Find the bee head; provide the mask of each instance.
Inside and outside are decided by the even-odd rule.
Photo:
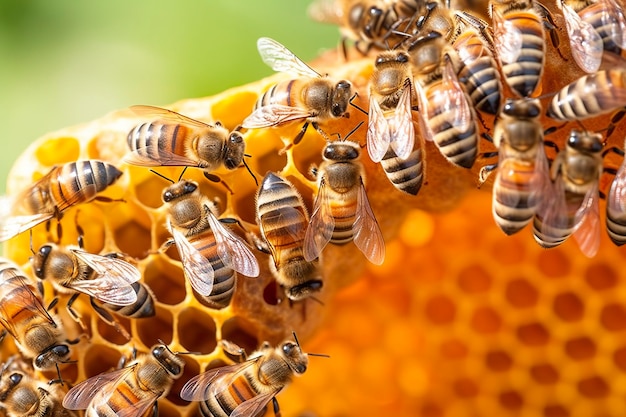
[[[236,168],[241,165],[244,156],[245,148],[244,138],[240,132],[235,131],[230,134],[227,142],[225,151],[224,164],[226,168],[231,170]]]
[[[350,81],[342,80],[337,83],[333,92],[332,97],[331,112],[334,117],[341,117],[344,113],[345,115],[352,93],[352,87]]]
[[[162,198],[165,203],[170,202],[183,196],[191,194],[197,190],[198,184],[192,181],[183,180],[178,182],[167,188],[163,191]]]

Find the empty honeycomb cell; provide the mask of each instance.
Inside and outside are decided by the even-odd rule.
[[[458,339],[452,338],[442,342],[440,346],[440,351],[441,355],[447,359],[462,359],[468,356],[469,350],[468,346],[462,341]]]
[[[516,329],[516,333],[518,338],[523,344],[534,347],[541,346],[545,346],[549,342],[550,338],[550,334],[547,328],[541,323],[537,322],[521,325]]]
[[[213,121],[218,121],[230,129],[235,129],[253,108],[258,97],[258,95],[249,91],[233,91],[233,92],[214,102],[211,107],[211,114]]]
[[[251,192],[243,193],[235,189],[234,191],[236,195],[234,206],[234,210],[237,214],[237,215],[241,220],[251,224],[256,224],[256,197],[255,193]],[[258,181],[261,181],[260,177]]]
[[[139,203],[149,208],[158,208],[162,206],[163,202],[160,190],[167,186],[168,183],[158,176],[156,174],[150,173],[150,175],[142,175],[140,178],[139,174],[133,175],[133,179],[132,183],[134,195]],[[134,171],[141,168],[132,166],[128,168]]]
[[[103,320],[98,317],[96,318],[97,322],[96,327],[100,336],[105,340],[113,344],[118,345],[122,345],[126,344],[129,340],[123,333],[125,330],[128,334],[130,331],[130,323],[128,319],[117,315],[113,315],[120,328],[113,325],[110,325]]]
[[[224,322],[221,327],[221,339],[234,343],[243,349],[248,354],[252,353],[263,341],[258,339],[255,334],[253,325],[242,318],[234,316]]]
[[[141,222],[133,220],[117,226],[114,231],[114,239],[119,250],[128,255],[139,259],[144,258],[151,250],[151,242],[150,229],[146,228]]]
[[[502,323],[502,319],[500,315],[496,310],[489,306],[483,306],[475,309],[470,319],[470,325],[476,332],[484,334],[493,333],[497,332],[501,329]]]
[[[624,306],[620,303],[610,303],[605,305],[602,309],[600,313],[600,321],[604,328],[610,331],[622,331],[626,329],[626,310]]]
[[[179,340],[181,344],[186,350],[195,352],[210,353],[215,349],[217,342],[215,337],[216,333],[216,325],[212,317],[200,310],[195,308],[187,308],[178,313],[178,324]]]
[[[560,278],[569,276],[572,266],[572,261],[561,248],[554,248],[551,250],[541,250],[538,255],[537,262],[537,266],[543,275],[550,278]]]
[[[468,378],[460,378],[453,382],[453,388],[455,395],[461,398],[470,398],[475,397],[479,394],[480,390],[479,385],[476,381]]]
[[[572,322],[579,321],[583,318],[585,307],[584,303],[577,293],[567,291],[556,295],[553,302],[553,310],[558,318],[566,322]]]
[[[614,288],[619,284],[619,280],[617,272],[610,264],[604,263],[593,263],[586,268],[584,275],[586,281],[590,288],[597,291],[602,291]]]
[[[578,390],[583,396],[591,398],[603,398],[609,395],[610,389],[605,379],[600,376],[590,376],[590,377],[582,379],[577,383]]]
[[[565,350],[568,356],[575,360],[585,360],[592,359],[596,354],[597,349],[595,342],[588,337],[584,336],[568,340],[565,343]]]
[[[90,378],[103,372],[107,372],[118,368],[120,360],[124,356],[118,351],[120,350],[104,345],[95,345],[97,346],[92,346],[86,351],[84,359],[86,362],[84,369],[85,377]]]
[[[568,409],[564,406],[560,404],[551,404],[545,406],[543,410],[543,417],[570,417],[571,415]]]
[[[459,271],[457,279],[459,288],[468,294],[478,294],[487,292],[491,288],[493,279],[488,270],[484,266],[477,264],[469,264]]]
[[[160,302],[169,305],[175,305],[180,303],[186,298],[184,273],[179,266],[167,260],[162,255],[156,255],[150,257],[145,264],[144,275],[143,275],[145,284],[152,290],[156,299]]]
[[[56,165],[60,165],[64,163],[73,162],[79,159],[80,153],[80,142],[74,137],[62,137],[52,138],[48,140],[35,150],[35,155],[38,163],[45,167],[50,167]]]
[[[272,281],[266,285],[263,290],[263,301],[269,305],[276,305],[280,303],[282,298],[281,289],[279,285],[274,281]]]
[[[441,405],[431,402],[427,401],[420,407],[419,412],[419,416],[430,417],[445,417],[445,412]]]
[[[134,321],[137,331],[136,337],[143,342],[145,346],[152,346],[160,340],[165,344],[171,343],[173,339],[173,331],[174,331],[172,314],[170,310],[157,305],[155,316],[148,319]]]
[[[491,247],[491,251],[494,261],[502,265],[513,265],[521,263],[526,257],[526,247],[519,239],[508,239],[508,236],[502,236],[498,239],[495,239]]]
[[[446,294],[438,294],[430,297],[425,303],[424,309],[426,317],[433,323],[439,325],[446,325],[450,324],[455,320],[456,314],[456,305]]]
[[[530,367],[530,374],[532,378],[536,383],[544,385],[549,385],[556,384],[559,380],[560,376],[558,371],[552,364],[548,363],[539,363]]]
[[[622,372],[626,372],[626,346],[624,346],[616,349],[613,354],[613,361],[620,371],[621,370]]]
[[[502,407],[508,410],[519,410],[523,408],[524,404],[524,397],[518,391],[512,390],[506,390],[508,391],[501,392],[498,397],[500,403]]]
[[[501,350],[492,350],[494,351],[487,352],[485,356],[485,364],[488,369],[495,372],[504,372],[508,371],[512,368],[513,364],[513,359],[510,354],[505,351]]]
[[[529,308],[534,306],[537,304],[539,297],[539,292],[530,280],[526,278],[513,278],[506,284],[505,293],[506,300],[515,308]]]

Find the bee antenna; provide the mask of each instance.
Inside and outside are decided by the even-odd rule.
[[[325,354],[311,353],[306,353],[307,355],[321,357],[325,357],[329,358],[330,356]],[[295,331],[292,331],[292,334],[296,343],[296,344],[300,349],[301,347]]]
[[[174,184],[175,182],[169,178],[152,169],[150,169],[151,172],[171,183]]]
[[[364,121],[362,121],[356,125],[344,138],[343,140],[346,140],[353,134],[363,125]]]
[[[257,187],[259,186],[258,180],[246,162],[245,159],[242,159],[242,163],[253,178]],[[251,157],[251,155],[245,154],[244,153],[244,157]]]
[[[179,183],[182,178],[188,167],[186,166],[185,166],[182,171],[180,175],[179,174],[178,182],[179,180]]]
[[[368,115],[368,112],[364,110],[360,107],[357,105],[353,103],[353,101],[358,95],[359,94],[355,92],[355,94],[350,98],[349,103],[350,105],[354,107],[358,110],[362,112],[363,114]]]
[[[30,250],[34,257],[36,255],[34,250],[33,247],[33,234],[32,229],[29,229],[29,240]]]
[[[177,355],[182,354],[180,355],[191,354],[199,355],[203,354],[201,352],[181,351],[173,352],[169,347],[163,340],[159,338],[159,339],[156,340],[162,345],[171,353],[175,355]]]
[[[295,341],[297,346],[300,347],[300,344],[295,331],[292,331],[292,333],[294,340]]]

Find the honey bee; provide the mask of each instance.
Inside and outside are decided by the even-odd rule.
[[[218,220],[218,206],[201,194],[196,182],[188,180],[181,180],[163,190],[162,199],[168,206],[167,227],[179,252],[185,275],[194,290],[217,308],[222,308],[228,305],[234,292],[237,272],[250,277],[257,277],[260,272],[257,260],[246,243]]]
[[[421,130],[427,140],[433,140],[444,156],[452,163],[460,167],[469,168],[474,164],[478,151],[478,142],[476,116],[468,96],[458,80],[455,66],[458,59],[456,52],[439,32],[430,32],[425,35],[413,38],[408,45],[408,51],[413,61],[413,73],[416,79],[417,94],[420,112]]]
[[[83,204],[93,200],[108,201],[112,200],[98,195],[117,180],[123,173],[113,165],[95,160],[83,160],[54,167],[42,178],[14,197],[5,197],[0,203],[0,241],[5,241],[37,225],[54,217],[60,220],[64,211],[78,204]]]
[[[415,133],[411,112],[412,100],[412,78],[410,59],[409,55],[403,51],[390,51],[379,54],[375,61],[375,65],[370,82],[369,113],[367,137],[367,147],[369,155],[372,161],[377,162],[381,161],[390,147],[399,158],[406,160],[414,149]]]
[[[415,146],[408,158],[402,159],[395,154],[392,149],[389,149],[380,162],[386,176],[395,188],[410,195],[417,195],[423,182],[424,174],[424,158],[423,151],[421,146]]]
[[[451,40],[452,46],[458,52],[460,66],[457,75],[460,81],[465,87],[467,93],[476,109],[489,114],[495,114],[499,113],[502,94],[502,84],[496,62],[491,49],[492,41],[489,37],[487,23],[476,17],[464,11],[456,11],[455,15],[456,21],[455,32]]]
[[[33,370],[16,355],[9,358],[2,368],[0,375],[0,411],[4,410],[6,417],[77,417],[76,413],[62,407],[62,398],[64,394],[60,389],[60,384],[51,384],[34,376]]]
[[[580,120],[611,112],[626,106],[626,71],[622,69],[600,70],[593,74],[585,75],[562,88],[552,99],[548,108],[547,115],[557,120]]]
[[[298,144],[304,135],[309,125],[313,126],[322,136],[328,140],[326,133],[319,127],[318,123],[334,118],[347,117],[347,108],[353,95],[353,89],[349,81],[341,80],[335,84],[332,80],[322,76],[306,64],[284,46],[276,41],[269,38],[260,38],[257,44],[262,60],[274,70],[280,72],[286,72],[298,77],[294,79],[280,82],[262,95],[256,103],[253,112],[242,123],[243,128],[262,128],[280,125],[287,122],[299,120],[306,120],[301,130],[293,141],[293,145]]]
[[[80,293],[88,295],[95,310],[106,322],[114,326],[124,333],[114,320],[105,310],[109,310],[119,314],[136,318],[154,315],[153,299],[148,289],[138,282],[141,277],[141,273],[136,267],[124,260],[115,253],[104,256],[90,253],[79,247],[62,247],[52,243],[48,243],[42,246],[30,260],[36,277],[42,280],[49,280],[58,293],[72,294],[67,303],[67,310],[74,319],[80,323],[80,317],[72,308],[73,303]]]
[[[539,206],[533,224],[533,231],[536,241],[542,246],[548,248],[554,247],[562,243],[573,234],[583,254],[592,258],[597,252],[600,243],[599,210],[599,180],[603,170],[602,157],[601,153],[603,145],[600,134],[577,130],[573,129],[567,141],[565,149],[558,154],[551,168],[552,185]]]
[[[294,186],[287,180],[269,171],[262,182],[256,197],[257,220],[263,238],[273,259],[272,265],[277,283],[283,287],[289,299],[295,301],[303,299],[321,290],[323,285],[318,260],[306,261],[304,257],[304,241],[307,227],[309,223],[309,217],[302,198]]]
[[[141,417],[152,405],[155,409],[154,415],[157,415],[158,400],[168,394],[175,380],[182,375],[185,363],[180,357],[163,344],[159,344],[151,347],[151,354],[142,355],[126,367],[94,376],[72,387],[63,399],[63,407],[72,410],[86,409],[85,417],[110,416]]]
[[[59,374],[58,364],[69,362],[70,352],[69,343],[73,343],[66,339],[61,321],[45,308],[41,297],[36,294],[36,289],[19,267],[9,260],[0,258],[0,322],[12,337],[24,357],[33,359],[33,367],[38,370],[47,370],[55,368]]]
[[[306,231],[304,241],[304,260],[309,261],[316,259],[329,241],[338,244],[344,244],[352,240],[370,262],[379,265],[383,263],[385,255],[385,246],[382,234],[368,200],[364,185],[365,173],[363,165],[359,162],[360,154],[360,144],[349,141],[336,141],[327,144],[323,152],[323,161],[316,172],[318,191],[314,203],[309,225]]]
[[[243,136],[238,130],[230,131],[218,122],[212,125],[195,120],[170,110],[151,106],[131,106],[131,111],[138,115],[155,120],[140,124],[134,127],[129,133],[127,139],[130,152],[124,157],[124,161],[130,164],[142,166],[187,166],[201,168],[209,179],[214,180],[209,173],[223,166],[231,171],[244,164],[245,144]]]
[[[498,160],[496,177],[493,188],[492,212],[497,225],[508,235],[516,233],[526,226],[533,219],[546,187],[550,180],[548,162],[544,151],[543,130],[540,122],[541,110],[541,105],[538,99],[508,99],[495,125],[493,141],[498,150]],[[486,167],[481,170],[481,179],[485,179],[485,174],[490,167]]]
[[[542,17],[538,11],[538,5],[532,0],[490,0],[489,10],[493,23],[494,40],[498,58],[501,64],[504,77],[509,86],[521,97],[530,97],[538,87],[543,72],[546,49],[544,34],[544,25]]]
[[[620,246],[626,243],[626,160],[624,160],[616,173],[609,190],[606,201],[606,226],[608,234],[611,239],[616,245]],[[613,148],[609,151],[614,151],[623,157],[625,152],[621,149]]]
[[[604,50],[619,55],[626,46],[626,18],[623,7],[615,0],[561,0],[558,4],[562,9],[570,42],[571,50],[574,59],[581,69],[588,73],[594,73],[599,69],[602,61]]]
[[[246,361],[237,364],[215,368],[207,371],[194,377],[183,386],[180,393],[181,398],[187,401],[201,401],[200,412],[203,417],[246,416],[257,416],[266,406],[294,377],[302,374],[307,370],[308,362],[308,354],[304,353],[297,342],[286,341],[274,349],[268,342],[263,343],[259,350],[252,353]]]

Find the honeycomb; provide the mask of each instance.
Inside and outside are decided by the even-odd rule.
[[[259,278],[238,277],[237,288],[229,308],[213,310],[197,299],[184,276],[176,250],[158,251],[169,237],[161,192],[169,183],[146,168],[125,165],[120,160],[126,152],[126,135],[141,119],[122,109],[88,123],[51,133],[35,141],[14,164],[6,190],[11,195],[40,178],[54,165],[86,158],[116,163],[125,174],[102,194],[118,201],[88,203],[66,211],[61,222],[61,234],[42,225],[7,242],[3,253],[33,275],[29,263],[32,249],[51,241],[76,245],[80,224],[86,250],[95,253],[124,252],[133,259],[156,298],[156,316],[140,320],[118,319],[131,336],[130,340],[96,317],[84,295],[73,305],[87,323],[85,333],[65,312],[66,295],[59,295],[58,309],[69,337],[81,339],[73,348],[74,363],[62,366],[62,378],[73,384],[113,368],[134,349],[144,353],[160,339],[175,351],[187,351],[185,372],[159,406],[160,416],[185,417],[198,415],[197,405],[178,398],[183,383],[207,368],[233,362],[218,343],[222,340],[234,342],[250,353],[265,340],[276,345],[296,332],[304,351],[327,354],[330,358],[311,358],[308,371],[278,396],[283,416],[318,416],[329,417],[389,415],[434,417],[488,415],[561,417],[622,415],[626,405],[626,332],[625,273],[618,266],[625,254],[603,234],[600,252],[593,260],[583,257],[572,239],[549,251],[538,246],[527,229],[509,238],[492,221],[490,183],[477,190],[477,176],[482,160],[470,171],[449,165],[430,141],[424,144],[427,157],[426,181],[416,198],[394,190],[380,166],[362,157],[367,173],[367,193],[388,245],[384,265],[370,266],[353,244],[326,247],[322,261],[325,285],[318,298],[289,303],[274,282],[266,254],[255,252],[262,270]],[[295,184],[310,208],[316,185],[308,171],[320,162],[324,140],[311,128],[299,145],[281,152],[302,127],[297,123],[273,128],[244,131],[250,168],[259,181],[267,171],[279,172]],[[201,121],[220,121],[231,130],[240,124],[263,92],[287,75],[277,75],[206,98],[182,100],[167,107]],[[223,217],[238,218],[248,233],[255,233],[255,181],[245,169],[215,172],[233,191],[205,179],[200,171],[188,168],[183,177],[199,182],[205,195],[217,199]],[[367,87],[374,59],[350,52],[349,59],[330,51],[313,64],[319,72],[351,80],[359,94],[354,103],[367,109]],[[581,75],[563,43],[560,52],[570,60],[566,62],[550,47],[541,94],[552,92]],[[323,124],[326,132],[343,137],[367,117],[352,108],[350,117]],[[585,122],[587,130],[607,128],[610,115]],[[606,146],[622,146],[624,128],[617,125]],[[156,168],[160,174],[175,181],[181,175],[181,168]],[[559,128],[549,139],[562,146],[569,129]],[[2,361],[16,349],[8,338],[2,343]],[[356,130],[350,139],[365,144],[365,127]],[[615,155],[608,155],[605,165],[616,168],[622,161]],[[601,189],[606,192],[611,175],[604,175]],[[46,305],[55,295],[46,284]],[[481,142],[481,153],[492,150],[488,141]],[[494,121],[485,116],[484,124],[488,130]],[[545,119],[546,128],[560,124]]]

